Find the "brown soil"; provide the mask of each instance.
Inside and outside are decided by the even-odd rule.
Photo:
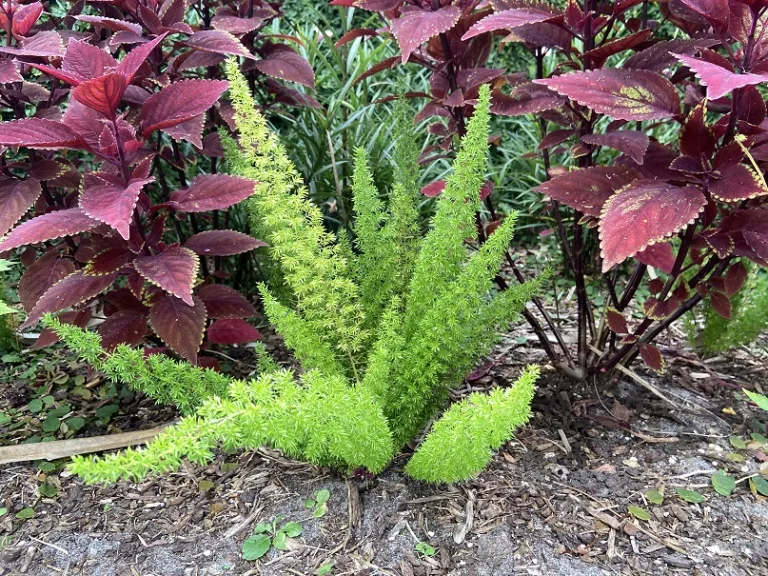
[[[180,472],[138,484],[124,483],[107,487],[88,486],[62,472],[58,497],[48,499],[39,497],[40,473],[34,465],[0,466],[0,505],[10,512],[0,519],[0,575],[215,575],[222,574],[279,576],[315,574],[320,565],[333,563],[332,575],[443,575],[460,576],[650,574],[714,574],[724,576],[768,574],[768,507],[765,499],[750,492],[748,479],[766,459],[765,446],[740,450],[744,462],[729,461],[731,435],[748,439],[751,431],[765,432],[765,418],[737,400],[732,392],[743,385],[768,391],[768,368],[743,351],[707,363],[667,350],[667,374],[658,378],[638,368],[640,375],[672,402],[664,401],[630,379],[608,392],[589,387],[566,392],[566,384],[550,371],[544,371],[531,424],[494,457],[491,467],[474,480],[454,486],[429,486],[411,481],[402,472],[403,458],[378,478],[346,477],[287,459],[271,450],[220,456],[207,467],[186,465]],[[303,532],[284,553],[273,550],[259,562],[247,562],[240,557],[241,544],[257,524],[278,517],[303,523]],[[528,346],[500,345],[496,364],[457,394],[513,381],[524,363],[542,361],[541,353],[529,337]],[[721,497],[710,488],[710,476],[719,467],[741,480],[730,497]],[[316,520],[302,503],[323,487],[332,493],[327,514]],[[697,489],[706,499],[702,504],[690,504],[676,496],[677,487]],[[652,505],[644,495],[648,489],[664,489],[664,504]],[[650,512],[650,520],[633,519],[626,508],[633,504]],[[36,517],[23,521],[15,518],[16,511],[34,504]],[[428,542],[437,552],[431,558],[414,549],[418,541]],[[168,416],[160,412],[142,424],[148,428]]]

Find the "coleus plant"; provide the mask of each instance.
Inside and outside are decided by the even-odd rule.
[[[260,334],[243,319],[256,315],[252,304],[239,292],[216,281],[228,275],[219,266],[220,258],[249,252],[265,243],[235,230],[219,229],[220,212],[229,223],[228,209],[253,194],[254,181],[216,173],[216,159],[223,155],[216,130],[230,120],[226,102],[218,102],[229,86],[219,76],[218,64],[228,55],[242,56],[254,89],[272,93],[270,103],[313,104],[311,98],[277,83],[272,77],[313,85],[312,69],[285,44],[273,43],[255,33],[278,12],[269,5],[253,2],[218,7],[212,2],[196,4],[197,17],[181,1],[100,3],[101,15],[83,15],[80,2],[61,20],[48,15],[43,3],[22,5],[10,0],[0,4],[0,25],[5,32],[0,53],[0,103],[4,118],[11,114],[16,120],[0,123],[0,236],[0,253],[26,247],[21,254],[26,270],[19,284],[19,295],[27,316],[22,328],[34,325],[43,314],[61,311],[60,320],[84,326],[94,310],[106,317],[98,328],[108,349],[123,343],[135,345],[152,332],[179,355],[195,363],[207,328],[208,343],[234,344],[260,339]],[[181,141],[185,141],[207,157],[212,174],[187,177],[187,166],[196,156],[182,153]],[[56,337],[46,329],[38,340],[38,347],[53,342]],[[33,208],[32,217],[16,225]],[[184,18],[203,26],[190,26]]]
[[[746,0],[674,0],[656,5],[638,0],[568,0],[563,10],[542,0],[493,0],[488,3],[360,0],[353,5],[384,12],[406,60],[424,62],[431,54],[436,75],[445,74],[464,61],[484,62],[485,46],[480,53],[439,61],[431,50],[453,35],[449,47],[494,35],[504,43],[519,43],[529,50],[535,78],[513,71],[484,78],[494,84],[492,111],[503,116],[537,115],[542,131],[541,154],[551,179],[537,189],[550,199],[549,209],[567,266],[574,277],[578,308],[578,340],[572,351],[543,306],[536,305],[555,341],[533,313],[526,315],[552,362],[563,371],[579,379],[613,372],[617,365],[630,363],[638,354],[655,370],[663,370],[662,353],[651,343],[668,326],[706,298],[721,315],[730,316],[729,300],[743,285],[746,276],[745,257],[764,267],[768,262],[768,187],[762,174],[768,157],[766,103],[757,87],[768,80],[768,2]],[[587,275],[598,269],[606,289],[608,306],[599,307],[587,296]],[[640,287],[646,285],[651,294],[641,307],[635,305]],[[677,134],[672,143],[653,138],[660,133]],[[634,324],[627,316],[638,312],[643,318]],[[564,157],[564,165],[554,165],[554,159]],[[451,116],[458,123],[456,107]]]

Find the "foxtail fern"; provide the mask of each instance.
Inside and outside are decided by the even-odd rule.
[[[514,232],[515,217],[511,214],[486,242],[470,251],[476,237],[475,218],[487,166],[490,93],[487,86],[480,89],[478,104],[426,236],[419,233],[418,150],[404,102],[396,108],[395,182],[388,195],[376,187],[364,150],[356,152],[352,193],[354,224],[350,234],[335,238],[325,230],[319,210],[309,202],[305,188],[280,142],[268,129],[234,60],[226,64],[239,141],[224,139],[230,170],[260,183],[247,206],[253,231],[270,244],[270,255],[279,274],[279,288],[273,283],[259,285],[266,315],[304,368],[300,376],[279,368],[260,350],[260,376],[251,382],[231,381],[227,393],[200,399],[194,412],[142,450],[131,450],[99,460],[77,458],[73,468],[90,481],[140,477],[150,470],[166,471],[178,467],[183,456],[197,462],[211,458],[214,445],[246,449],[266,444],[311,462],[381,471],[400,448],[412,441],[447,406],[450,391],[490,349],[541,283],[538,279],[494,295],[493,282]],[[512,388],[469,397],[439,417],[406,470],[416,478],[436,482],[453,482],[479,473],[495,450],[528,418],[537,370],[529,367]],[[109,363],[94,349],[80,345],[82,355],[110,372]],[[145,389],[151,389],[141,368],[135,376]],[[111,367],[117,378],[127,375]]]

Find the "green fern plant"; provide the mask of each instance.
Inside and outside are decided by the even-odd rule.
[[[196,462],[211,459],[213,447],[248,448],[268,444],[292,456],[320,464],[380,471],[445,408],[451,391],[489,350],[540,284],[541,279],[492,295],[492,285],[514,231],[513,214],[472,254],[466,240],[477,240],[474,215],[480,203],[479,192],[485,178],[490,96],[487,86],[480,90],[479,102],[427,234],[421,238],[418,226],[417,151],[403,103],[398,107],[395,182],[386,202],[374,183],[364,150],[356,153],[353,179],[354,237],[334,237],[324,229],[319,209],[309,201],[307,191],[279,141],[268,129],[235,62],[226,65],[240,142],[223,139],[232,171],[260,182],[247,207],[254,230],[270,243],[269,253],[280,275],[259,286],[266,315],[302,365],[302,374],[277,369],[267,357],[259,362],[267,369],[251,382],[232,381],[225,396],[205,387],[211,394],[207,399],[195,388],[195,411],[142,450],[128,450],[102,459],[76,458],[72,468],[88,481],[143,477],[147,472],[177,469],[184,457]],[[434,482],[453,482],[479,473],[492,454],[528,418],[537,368],[528,368],[513,388],[471,397],[449,409],[436,423],[406,469],[413,477]],[[132,367],[114,359],[103,361],[95,348],[82,354],[118,379],[137,378],[145,391],[153,374],[127,374]],[[56,330],[71,346],[73,338],[60,325]],[[178,402],[152,389],[158,400]],[[126,349],[115,354],[126,358]]]
[[[717,313],[709,302],[704,305],[700,313],[702,328],[698,327],[694,317],[690,320],[687,325],[688,336],[695,348],[708,355],[720,353],[736,347],[754,342],[764,330],[768,330],[768,276],[756,267],[750,267],[748,278],[743,288],[730,299],[731,307],[731,319],[725,319]]]

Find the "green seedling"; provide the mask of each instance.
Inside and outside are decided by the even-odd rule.
[[[418,542],[415,546],[415,550],[425,556],[430,557],[434,556],[436,554],[436,550],[429,544],[425,542]]]
[[[242,549],[243,558],[247,560],[256,560],[266,555],[271,548],[283,551],[287,549],[287,538],[297,538],[302,532],[302,526],[297,522],[289,522],[279,525],[283,518],[282,516],[278,516],[270,523],[260,523],[255,527],[254,532],[243,544]]]
[[[315,518],[322,518],[327,512],[327,503],[330,497],[330,492],[325,489],[321,489],[314,494],[314,498],[305,500],[304,504],[305,508],[312,510],[312,516]]]

